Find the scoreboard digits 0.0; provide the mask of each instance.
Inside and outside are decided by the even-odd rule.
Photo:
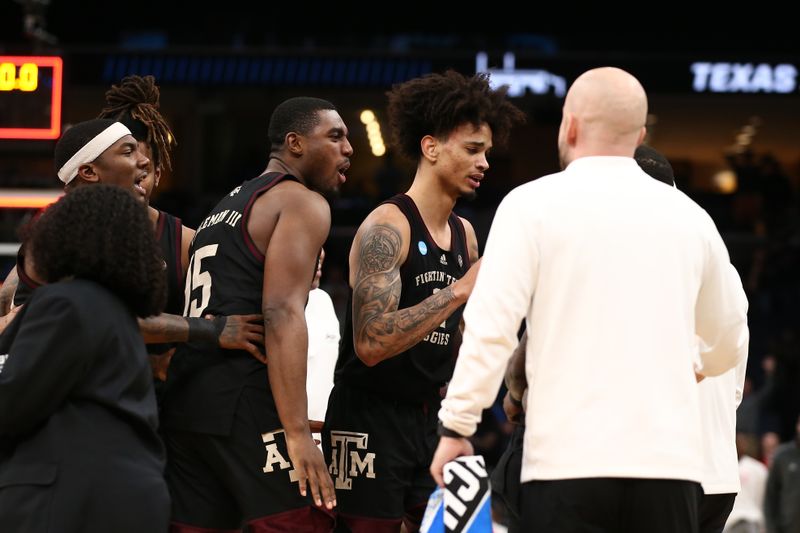
[[[58,139],[61,131],[61,106],[63,75],[63,60],[56,56],[0,56],[0,139]]]

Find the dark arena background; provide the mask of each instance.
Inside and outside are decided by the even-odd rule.
[[[749,297],[751,342],[745,398],[739,410],[739,427],[747,437],[747,453],[766,462],[777,443],[793,439],[800,406],[800,306],[800,42],[796,31],[752,34],[721,25],[706,31],[564,31],[564,20],[524,26],[494,15],[475,30],[450,22],[423,21],[421,9],[393,21],[362,11],[355,15],[305,14],[300,6],[271,9],[236,1],[201,12],[198,2],[145,2],[119,4],[57,0],[0,0],[0,273],[4,278],[15,262],[19,226],[61,191],[51,160],[58,134],[71,124],[98,116],[107,87],[129,74],[154,75],[161,91],[161,109],[177,138],[172,172],[162,177],[153,205],[183,218],[185,224],[195,228],[223,193],[261,172],[268,158],[267,125],[272,108],[287,97],[305,95],[328,99],[336,105],[349,129],[355,156],[340,196],[332,201],[333,222],[321,286],[333,297],[340,319],[347,299],[347,256],[354,231],[378,202],[407,187],[415,173],[412,164],[392,154],[384,93],[395,83],[450,68],[466,74],[488,71],[496,84],[510,84],[513,101],[528,114],[527,124],[514,129],[508,146],[495,149],[477,200],[457,205],[458,212],[472,221],[482,247],[498,202],[516,185],[559,170],[556,141],[565,91],[578,75],[589,68],[608,65],[621,67],[639,78],[649,96],[648,144],[665,154],[675,169],[677,186],[710,213],[724,237]],[[474,442],[491,466],[504,448],[511,429],[499,404],[487,414]],[[482,19],[482,13],[472,11],[467,18]]]

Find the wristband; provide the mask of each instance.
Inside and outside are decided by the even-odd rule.
[[[223,316],[217,316],[212,319],[185,317],[189,327],[188,342],[200,342],[217,345],[221,334],[224,329],[226,323],[227,317]]]
[[[443,437],[460,438],[468,438],[462,435],[455,431],[444,427],[441,421],[439,421],[437,431],[438,435]]]
[[[509,390],[508,396],[509,402],[513,405],[518,408],[523,408],[524,406],[523,402],[522,401],[515,398],[513,396]]]

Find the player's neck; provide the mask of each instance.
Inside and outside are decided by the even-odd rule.
[[[156,231],[159,217],[159,211],[155,208],[149,205],[147,207],[148,213],[148,217],[152,225],[154,231]]]
[[[272,155],[265,170],[264,170],[263,174],[275,172],[292,175],[304,184],[305,184],[305,179],[299,171],[299,170],[295,168],[279,157]]]
[[[423,180],[415,179],[410,188],[406,193],[415,203],[423,219],[430,230],[437,231],[447,228],[449,216],[455,205],[456,199],[430,180]]]

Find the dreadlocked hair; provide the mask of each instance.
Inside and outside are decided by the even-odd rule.
[[[501,145],[507,140],[512,124],[525,122],[525,114],[507,99],[507,86],[494,89],[490,86],[489,75],[481,73],[468,77],[449,69],[442,74],[433,73],[396,85],[388,93],[388,115],[394,143],[403,155],[415,161],[420,158],[420,139],[427,135],[445,138],[461,125],[470,123],[477,127],[484,123],[490,126],[496,144]]]
[[[107,105],[101,112],[98,118],[112,118],[119,121],[128,126],[137,140],[147,142],[150,146],[154,159],[154,164],[172,170],[170,152],[172,145],[177,144],[170,128],[159,111],[159,104],[160,92],[152,75],[145,76],[131,75],[122,79],[120,85],[112,85],[105,95]]]

